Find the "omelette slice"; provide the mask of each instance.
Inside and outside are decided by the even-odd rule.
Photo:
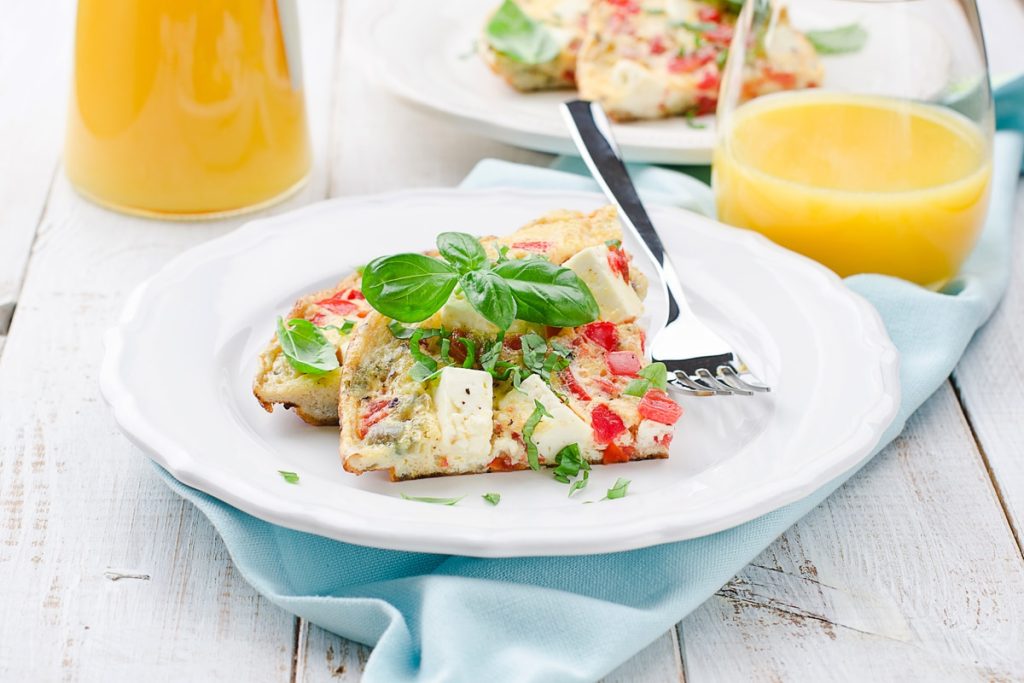
[[[517,320],[502,334],[455,292],[441,309],[423,322],[411,326],[395,322],[376,311],[371,311],[347,348],[340,387],[341,456],[345,470],[356,473],[385,469],[393,480],[554,466],[564,457],[605,464],[668,456],[673,426],[683,411],[664,393],[664,371],[645,360],[643,331],[635,321],[642,313],[646,281],[619,244],[620,231],[612,207],[589,214],[557,211],[496,242],[510,247],[504,257],[532,260],[539,252],[576,274],[595,298],[600,319],[577,328],[555,328]],[[495,258],[493,242],[484,247]]]
[[[579,50],[576,72],[578,90],[582,98],[600,102],[612,118],[621,121],[662,118],[670,116],[713,113],[716,108],[722,72],[736,19],[734,4],[689,0],[593,0],[587,20],[587,32]],[[821,83],[823,71],[814,48],[804,35],[790,26],[785,10],[776,12],[771,43],[758,51],[756,59],[746,69],[743,95],[748,98],[782,90],[812,87]]]
[[[338,402],[341,368],[321,374],[304,373],[291,362],[283,352],[280,341],[276,333],[261,354],[253,388],[257,400],[270,413],[276,404],[292,410],[309,425],[338,425]],[[508,247],[507,257],[517,259],[533,255],[561,263],[583,249],[618,237],[619,231],[615,210],[611,207],[589,214],[570,211],[553,211],[529,223],[510,235],[502,238],[488,237],[481,240],[491,258],[497,257],[497,247]],[[372,310],[362,295],[360,274],[354,273],[343,279],[336,287],[305,296],[298,300],[285,320],[296,318],[310,320],[334,347],[339,363],[343,365],[347,346],[357,329]],[[475,326],[496,332],[466,301],[457,298],[443,310],[444,319],[439,322],[450,328]]]
[[[575,87],[576,54],[583,40],[585,22],[590,4],[590,0],[506,0],[489,17],[477,49],[482,59],[493,71],[515,89],[524,92]]]

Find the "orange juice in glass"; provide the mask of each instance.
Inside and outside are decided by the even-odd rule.
[[[291,193],[306,180],[311,161],[293,0],[79,0],[77,21],[74,77],[64,160],[72,184],[83,194],[100,203],[122,211],[167,218],[201,218],[227,215],[264,206]]]
[[[983,47],[972,3],[955,0],[918,0],[914,2],[851,2],[847,0],[810,0],[806,15],[850,16],[825,5],[851,6],[862,27],[858,48],[842,54],[848,65],[864,60],[861,70],[845,69],[845,81],[829,84],[830,63],[841,74],[845,67],[826,50],[819,55],[825,75],[825,88],[778,93],[744,102],[742,95],[743,52],[757,52],[756,40],[771,40],[771,23],[779,10],[753,0],[742,14],[727,73],[719,111],[720,135],[713,162],[713,181],[719,218],[730,224],[757,230],[780,244],[817,260],[843,276],[859,273],[888,273],[937,290],[951,280],[973,247],[987,212],[992,161],[992,107]],[[944,44],[961,59],[945,73],[930,73],[929,56],[940,62],[941,55],[919,54],[914,25],[941,28],[927,35],[934,51]],[[911,74],[902,84],[895,75],[887,81],[872,66],[872,60],[885,61],[891,74]],[[909,45],[886,41],[888,26],[903,26]]]

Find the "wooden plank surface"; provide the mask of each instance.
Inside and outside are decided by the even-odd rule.
[[[0,119],[0,180],[0,338],[0,350],[11,317],[35,236],[58,164],[63,133],[65,91],[69,84],[67,74],[71,52],[74,12],[74,0],[61,0],[57,2],[9,2],[0,4]]]
[[[951,388],[947,384],[910,420],[904,434],[828,500],[793,527],[681,625],[688,683],[730,680],[763,681],[885,680],[962,681],[1020,680],[1024,675],[1024,562],[1001,512],[991,483]]]
[[[208,523],[158,482],[139,452],[121,437],[96,392],[100,332],[112,322],[131,287],[179,252],[236,226],[240,221],[186,225],[142,221],[106,212],[78,199],[55,170],[62,135],[65,98],[54,96],[54,83],[66,82],[72,12],[63,3],[11,3],[0,8],[0,141],[17,152],[0,159],[0,231],[10,249],[0,250],[0,308],[18,295],[19,307],[6,346],[0,332],[0,578],[7,588],[0,597],[0,678],[16,680],[123,680],[127,679],[357,681],[370,651],[294,618],[265,601],[241,580]],[[1024,409],[1024,358],[1018,340],[1024,324],[1024,301],[1016,288],[959,367],[958,387],[973,424],[973,436],[948,386],[932,399],[898,443],[835,496],[795,527],[681,625],[682,644],[672,630],[607,678],[611,681],[674,681],[687,680],[822,680],[869,678],[1019,679],[1024,677],[1021,642],[1024,567],[1003,509],[1021,529],[1024,493],[1019,427]],[[323,197],[426,185],[453,185],[483,156],[545,164],[549,157],[477,138],[400,103],[368,82],[354,38],[365,3],[301,0],[306,79],[318,163],[310,186],[281,210]],[[1019,0],[981,0],[994,72],[1024,67],[1019,45],[1024,12]],[[20,291],[27,255],[37,238],[28,275]],[[1019,244],[1015,254],[1019,283],[1024,262]],[[40,57],[38,44],[65,46]]]
[[[81,200],[58,174],[43,220],[0,365],[0,577],[3,586],[0,631],[0,677],[4,680],[217,680],[290,681],[298,620],[261,598],[238,574],[213,529],[200,514],[168,491],[139,451],[122,436],[98,394],[97,372],[103,331],[113,323],[130,289],[179,252],[237,226],[241,221],[183,224],[140,220],[108,212]],[[336,35],[336,4],[331,0],[302,0],[305,67],[312,136],[320,150],[329,138],[331,65]],[[322,153],[310,183],[300,196],[273,210],[281,211],[324,196],[328,180]],[[43,30],[34,37],[37,47],[51,43]],[[66,73],[49,84],[50,90],[68,81]],[[50,103],[63,113],[64,96]]]

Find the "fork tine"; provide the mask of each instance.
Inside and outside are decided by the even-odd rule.
[[[752,392],[771,392],[771,388],[765,385],[758,380],[758,383],[754,383],[748,382],[740,378],[740,377],[733,367],[729,365],[720,365],[717,369],[717,373],[724,376],[730,383]]]
[[[752,395],[751,391],[730,385],[717,379],[707,368],[697,368],[696,373],[700,381],[713,387],[722,393],[746,395]]]
[[[669,385],[683,392],[699,396],[707,396],[718,395],[722,392],[716,390],[697,382],[692,379],[683,371],[675,371],[670,374]]]

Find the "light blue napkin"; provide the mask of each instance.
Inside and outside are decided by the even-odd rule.
[[[178,482],[160,469],[169,486],[200,509],[220,532],[238,570],[256,589],[282,608],[350,639],[375,646],[364,673],[367,683],[400,683],[408,681],[593,681],[616,668],[697,607],[797,520],[811,510],[854,473],[847,473],[806,499],[735,528],[703,538],[623,553],[574,557],[491,560],[377,550],[342,543],[268,524]],[[956,282],[956,295],[932,293],[896,279],[873,275],[849,278],[848,285],[877,306],[901,355],[902,407],[881,442],[886,444],[899,433],[908,417],[949,375],[976,329],[988,318],[1007,284],[1014,197],[1024,144],[1019,134],[998,135],[991,211],[981,241]],[[562,172],[485,160],[470,174],[463,186],[482,187],[501,186],[595,189],[590,180]],[[691,178],[665,169],[633,169],[649,200],[710,210],[710,189]],[[1024,79],[1011,84],[1016,110],[1000,109],[1000,119],[1024,128]]]

